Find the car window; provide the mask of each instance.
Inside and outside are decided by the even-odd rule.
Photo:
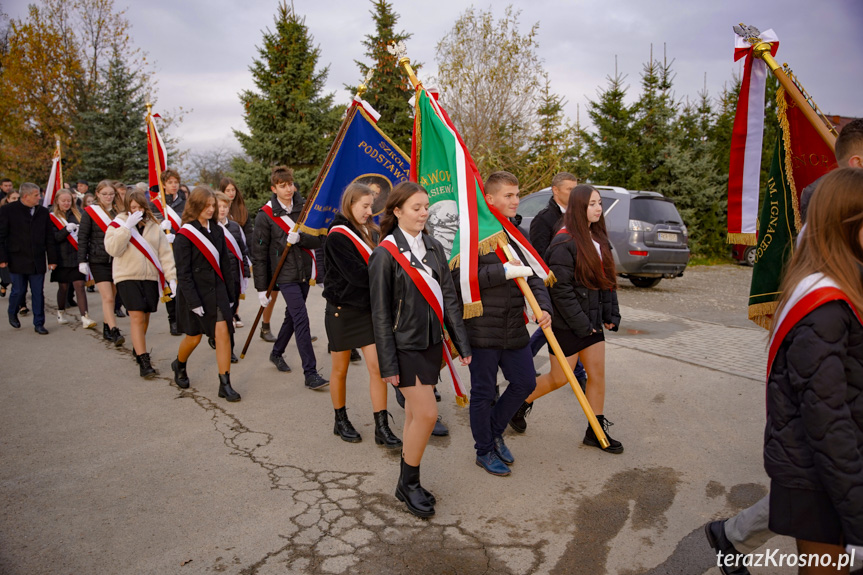
[[[634,197],[631,202],[630,213],[630,219],[654,224],[657,223],[667,223],[682,224],[682,219],[673,203],[669,200],[662,198],[641,196],[643,197]]]
[[[520,216],[529,218],[537,215],[548,203],[551,195],[547,193],[534,193],[521,198],[517,212]]]
[[[619,199],[614,197],[602,195],[601,196],[603,211],[603,215],[607,215],[610,210],[619,202]]]

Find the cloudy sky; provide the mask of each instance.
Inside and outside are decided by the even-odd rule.
[[[705,82],[714,97],[740,68],[733,60],[733,25],[741,21],[764,29],[773,28],[781,41],[777,61],[788,62],[825,113],[863,117],[863,71],[858,63],[863,50],[863,0],[614,0],[512,0],[513,6],[521,11],[522,31],[538,21],[540,29],[540,54],[551,79],[553,91],[568,98],[567,114],[574,120],[579,103],[584,121],[587,101],[614,71],[616,54],[620,72],[628,75],[632,96],[637,95],[639,74],[653,43],[655,56],[661,57],[664,43],[669,58],[674,60],[676,96],[695,96]],[[191,110],[176,134],[185,149],[199,150],[221,146],[238,148],[231,128],[245,129],[238,92],[254,87],[249,70],[265,29],[272,29],[278,0],[115,0],[118,7],[127,3],[135,43],[155,62],[159,83],[158,108]],[[329,65],[328,89],[346,103],[350,96],[341,86],[360,80],[354,59],[364,59],[362,38],[374,30],[368,0],[293,0],[297,12],[302,15],[321,50],[320,66]],[[470,3],[448,0],[425,2],[392,0],[400,19],[396,28],[413,34],[407,49],[412,60],[426,63],[426,73],[434,73],[435,46]],[[3,10],[13,18],[21,18],[27,9],[24,1],[4,2]],[[492,5],[496,15],[503,15],[504,2]],[[490,3],[476,3],[476,8],[489,9]]]

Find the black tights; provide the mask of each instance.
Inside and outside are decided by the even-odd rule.
[[[88,306],[85,289],[85,284],[84,280],[78,280],[73,282],[72,282],[77,300],[79,309],[82,315],[87,314],[88,310]],[[70,283],[58,283],[58,293],[57,297],[58,307],[59,311],[64,311],[66,306],[67,298],[67,294]]]

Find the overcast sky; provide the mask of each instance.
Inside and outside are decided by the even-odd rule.
[[[788,62],[825,113],[863,117],[863,72],[858,59],[863,52],[863,0],[571,0],[558,3],[546,0],[515,0],[511,3],[521,11],[521,30],[538,21],[540,33],[539,52],[550,75],[553,91],[567,97],[567,114],[574,120],[578,103],[584,121],[587,101],[614,71],[616,54],[620,72],[628,75],[631,97],[637,96],[640,70],[654,44],[654,57],[661,57],[665,42],[669,59],[674,59],[675,95],[695,97],[706,81],[709,92],[715,97],[740,66],[733,62],[733,25],[741,21],[764,30],[772,27],[781,41],[777,61]],[[128,14],[135,42],[155,63],[159,83],[158,110],[191,109],[176,134],[183,148],[194,150],[223,146],[239,149],[231,128],[245,129],[238,93],[253,86],[249,67],[261,44],[263,29],[273,29],[277,0],[115,0],[118,8],[129,2]],[[354,59],[366,60],[361,40],[374,30],[370,14],[371,2],[362,0],[295,0],[294,4],[321,50],[319,66],[330,66],[327,87],[343,103],[351,98],[342,85],[360,80]],[[448,0],[429,2],[393,0],[395,11],[401,16],[396,28],[414,34],[407,44],[409,57],[426,65],[421,78],[435,71],[435,46],[470,3]],[[15,0],[3,3],[3,10],[12,18],[24,17],[27,2]],[[505,3],[494,3],[494,14],[503,15]],[[476,8],[489,9],[490,3],[476,3]]]

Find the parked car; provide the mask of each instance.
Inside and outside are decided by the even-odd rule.
[[[663,278],[681,277],[689,261],[688,231],[673,201],[656,192],[627,190],[619,187],[605,186],[593,186],[599,191],[602,198],[604,215],[618,275],[629,279],[634,286],[645,288],[656,286]],[[548,203],[552,196],[551,188],[545,188],[522,198],[517,213],[522,216],[521,226],[529,231],[531,221]]]
[[[739,262],[751,267],[754,266],[756,258],[756,246],[750,246],[743,244],[734,244],[732,247],[732,257]]]

